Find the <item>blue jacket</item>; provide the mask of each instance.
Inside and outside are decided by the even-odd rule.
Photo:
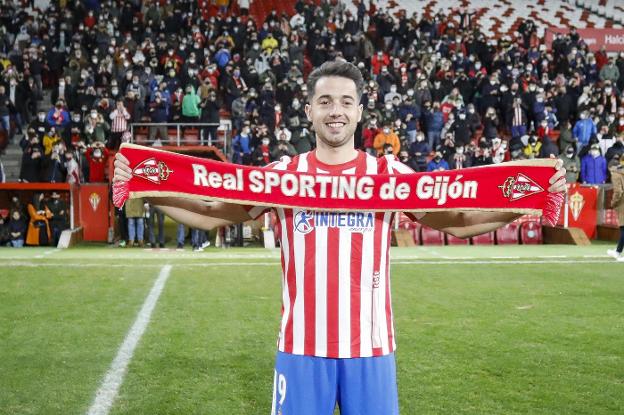
[[[581,159],[581,182],[588,184],[602,184],[606,182],[607,174],[607,164],[606,159],[602,155],[595,158],[588,154]]]
[[[450,169],[448,164],[446,160],[442,159],[438,162],[434,161],[436,160],[431,160],[427,165],[427,171],[429,172],[437,170],[441,168],[445,170],[449,170]]]
[[[574,127],[572,132],[573,136],[577,138],[580,145],[583,146],[587,145],[592,135],[595,135],[597,132],[596,126],[592,119],[587,118],[585,119],[579,119],[576,123]]]
[[[427,132],[440,132],[444,126],[444,114],[438,110],[427,113],[426,118],[427,128],[428,128]]]

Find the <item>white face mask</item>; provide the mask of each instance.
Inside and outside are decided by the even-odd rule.
[[[269,140],[267,139],[263,139],[262,142],[263,145],[267,145],[269,144]]]
[[[384,128],[383,131],[385,134],[389,134],[390,130],[389,128]]]
[[[600,154],[600,152],[601,151],[593,149],[595,150],[590,150],[590,154],[593,158],[597,158]]]
[[[385,107],[387,110],[391,110],[393,107],[392,103],[387,103],[386,105],[385,103]]]

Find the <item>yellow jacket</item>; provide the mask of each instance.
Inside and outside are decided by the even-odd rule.
[[[400,141],[397,135],[391,130],[389,134],[384,134],[382,131],[375,136],[373,145],[376,150],[378,155],[383,155],[383,149],[386,144],[391,144],[393,151],[392,149],[394,155],[398,155],[400,148]]]

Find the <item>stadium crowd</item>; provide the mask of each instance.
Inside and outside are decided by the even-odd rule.
[[[281,157],[313,150],[316,140],[303,110],[308,97],[306,74],[326,60],[343,59],[355,63],[367,80],[361,102],[365,109],[356,136],[356,146],[374,155],[393,154],[417,171],[467,168],[515,159],[553,156],[563,158],[570,182],[601,184],[609,180],[608,166],[619,165],[624,149],[624,52],[610,57],[603,50],[592,53],[573,28],[568,35],[557,34],[551,46],[538,37],[535,22],[526,19],[513,37],[487,38],[466,9],[439,10],[434,16],[394,14],[375,6],[374,2],[362,1],[353,15],[341,1],[296,1],[294,16],[271,12],[263,22],[257,22],[247,13],[248,1],[241,1],[236,8],[221,0],[219,14],[213,15],[192,0],[53,2],[47,10],[26,11],[18,1],[4,1],[0,15],[0,127],[22,146],[21,182],[105,182],[107,157],[129,138],[130,123],[201,122],[215,124],[204,131],[214,139],[221,114],[228,113],[233,125],[232,162],[262,166]],[[165,126],[149,127],[149,141],[157,146],[169,143]],[[44,91],[49,89],[52,105],[44,106]]]

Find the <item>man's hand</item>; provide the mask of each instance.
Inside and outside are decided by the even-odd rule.
[[[119,182],[129,181],[132,176],[132,171],[129,165],[129,160],[118,151],[115,156],[114,167],[115,167],[114,172],[113,181],[114,183]]]
[[[563,166],[563,161],[560,159],[558,159],[555,167],[556,173],[550,178],[549,182],[551,186],[549,187],[548,191],[552,193],[561,193],[566,192],[567,189],[565,175],[567,170]]]

